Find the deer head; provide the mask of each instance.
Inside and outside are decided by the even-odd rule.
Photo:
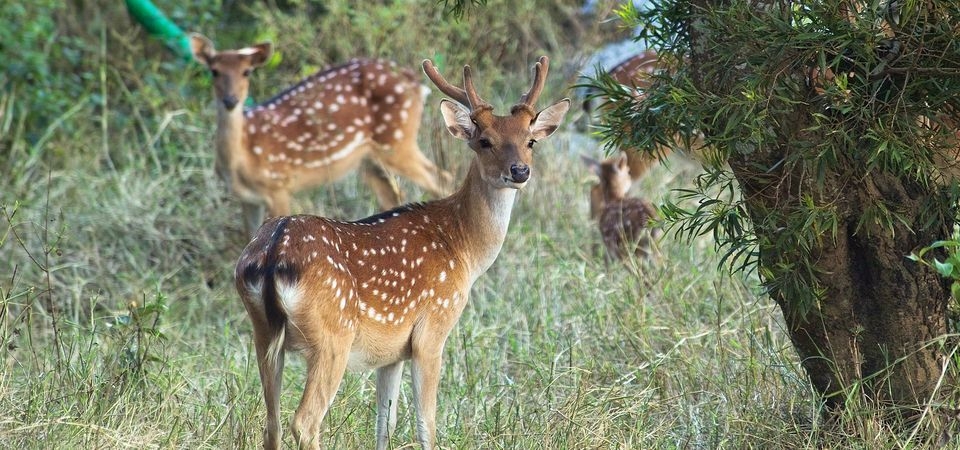
[[[464,89],[454,86],[443,78],[430,60],[423,61],[423,70],[438,88],[456,102],[443,99],[440,106],[447,130],[456,138],[466,141],[471,149],[476,153],[483,180],[496,187],[520,189],[525,185],[531,174],[532,150],[536,142],[549,136],[555,132],[569,108],[570,100],[565,98],[537,113],[535,105],[543,88],[550,60],[543,55],[536,64],[533,85],[510,110],[510,116],[499,116],[494,114],[493,107],[476,93],[470,67],[465,65],[463,71]]]
[[[249,77],[254,69],[264,64],[272,54],[272,44],[268,42],[236,50],[217,52],[212,42],[202,35],[191,33],[190,38],[191,47],[195,59],[209,69],[213,80],[213,84],[216,97],[227,111],[232,111],[238,104],[242,104],[248,96],[249,82]]]

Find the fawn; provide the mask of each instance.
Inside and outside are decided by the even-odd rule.
[[[606,261],[622,260],[632,255],[644,260],[650,260],[654,255],[654,239],[658,238],[661,231],[650,222],[656,221],[658,217],[656,210],[650,202],[644,199],[626,196],[633,182],[630,172],[630,167],[627,155],[622,153],[601,162],[582,155],[582,160],[599,178],[599,183],[591,187],[591,218],[598,220],[598,224],[606,252]]]

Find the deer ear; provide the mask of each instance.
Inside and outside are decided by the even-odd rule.
[[[629,169],[628,162],[628,155],[625,153],[621,151],[617,157],[617,165],[620,170],[622,170]]]
[[[191,33],[189,36],[191,50],[195,60],[200,63],[206,66],[209,66],[210,61],[215,53],[216,52],[213,43],[208,38],[198,33]]]
[[[440,108],[448,131],[455,137],[462,140],[469,140],[475,133],[476,129],[476,125],[472,120],[470,116],[470,111],[464,106],[449,100],[445,99],[440,102]]]
[[[254,67],[259,67],[268,61],[273,52],[271,42],[265,42],[254,45],[248,49],[251,50],[251,65]]]
[[[564,99],[540,111],[537,115],[531,128],[532,139],[537,140],[543,139],[553,134],[559,126],[570,107],[570,99]]]
[[[595,159],[585,155],[580,155],[581,160],[591,173],[598,176],[600,175],[600,162]]]

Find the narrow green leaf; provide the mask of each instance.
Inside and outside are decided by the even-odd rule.
[[[954,265],[948,262],[942,262],[936,259],[933,261],[933,265],[940,275],[944,277],[950,277],[954,269]]]

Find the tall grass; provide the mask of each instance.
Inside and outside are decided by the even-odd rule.
[[[212,172],[213,113],[201,70],[177,63],[126,20],[113,2],[38,3],[22,17],[52,11],[53,22],[26,23],[26,28],[51,26],[67,42],[32,40],[26,51],[41,55],[35,72],[50,77],[29,82],[0,77],[0,145],[4,145],[0,194],[0,448],[257,448],[264,414],[248,321],[232,287],[232,266],[245,241],[238,206]],[[588,176],[576,154],[599,154],[599,144],[584,136],[563,130],[538,149],[532,184],[520,195],[506,243],[496,264],[475,284],[468,307],[447,344],[439,402],[439,444],[445,448],[814,448],[824,446],[900,448],[935,442],[937,435],[914,440],[874,425],[868,410],[845,427],[826,427],[771,302],[755,294],[755,280],[732,278],[720,270],[711,242],[702,239],[689,243],[663,238],[659,264],[643,269],[604,264],[598,252],[598,235],[587,217]],[[563,96],[572,78],[571,61],[606,32],[595,18],[577,19],[572,2],[543,8],[523,1],[491,2],[463,24],[443,19],[433,2],[379,8],[332,1],[329,16],[311,17],[304,11],[282,14],[254,2],[258,32],[217,20],[215,3],[159,4],[227,49],[272,34],[284,56],[280,65],[255,74],[256,95],[265,99],[274,87],[357,50],[414,64],[424,57],[443,57],[448,74],[465,62],[475,66],[479,90],[499,106],[514,102],[529,82],[529,66],[536,54],[550,53],[554,63],[544,103]],[[348,374],[327,420],[324,438],[330,448],[369,448],[372,442],[375,410],[372,375]],[[356,219],[374,211],[372,195],[355,179],[350,179],[297,197],[295,210]],[[430,157],[462,176],[470,151],[443,131],[434,97],[430,97],[420,140]],[[678,158],[652,172],[635,191],[656,201],[672,197],[671,189],[688,185],[696,169]],[[282,412],[287,419],[297,404],[304,374],[300,360],[292,357],[285,373]],[[404,383],[394,447],[409,446],[414,436],[409,384]],[[69,84],[51,111],[39,107],[34,91]],[[556,24],[582,19],[576,35]],[[421,199],[418,190],[403,181],[409,199]],[[71,51],[80,52],[74,61],[57,60]],[[358,37],[350,31],[362,24],[369,32]],[[469,51],[474,40],[486,46],[482,52]],[[11,60],[9,47],[0,47],[0,56]]]

